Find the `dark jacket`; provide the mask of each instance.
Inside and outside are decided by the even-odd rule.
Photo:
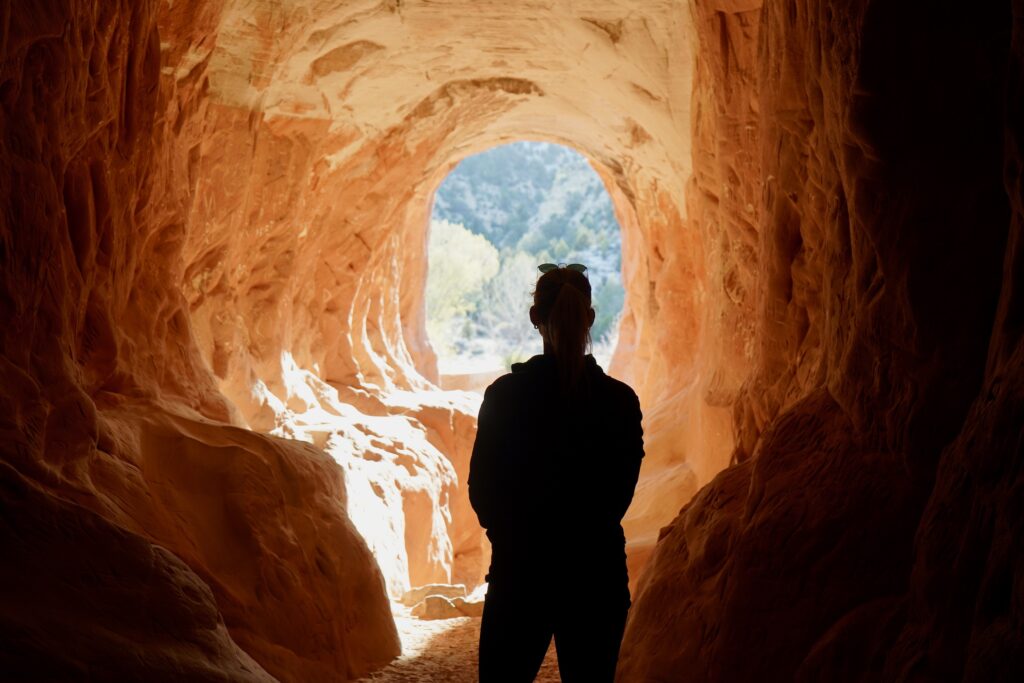
[[[549,355],[539,355],[517,365],[487,388],[480,411],[468,482],[470,501],[493,546],[489,580],[570,580],[583,574],[592,578],[626,581],[624,537],[620,522],[631,501],[644,453],[639,402],[631,387],[606,375],[591,356],[587,357],[584,389],[570,402],[560,396],[555,358]]]

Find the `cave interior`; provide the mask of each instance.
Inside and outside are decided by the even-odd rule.
[[[585,155],[606,185],[622,230],[625,309],[609,372],[634,386],[643,407],[646,457],[625,526],[633,602],[619,660],[619,681],[1024,681],[1024,328],[1024,0],[918,5],[890,0],[348,0],[15,0],[0,6],[0,434],[0,669],[14,680],[350,681],[378,669],[400,654],[390,602],[415,585],[482,582],[490,551],[464,491],[479,398],[441,387],[423,316],[428,220],[436,187],[462,158],[508,141],[537,140],[568,145]]]

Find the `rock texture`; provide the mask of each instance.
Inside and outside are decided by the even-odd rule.
[[[190,6],[167,8],[161,21],[165,78],[177,89],[201,88],[202,128],[185,155],[192,192],[184,241],[182,287],[199,353],[246,427],[310,441],[335,456],[347,470],[350,492],[349,513],[377,556],[393,598],[413,584],[455,581],[476,585],[482,580],[489,553],[463,489],[477,404],[461,392],[442,393],[423,323],[424,246],[431,196],[445,175],[460,158],[498,143],[523,137],[567,143],[586,153],[606,181],[625,229],[625,273],[630,301],[614,372],[635,384],[648,411],[650,427],[641,498],[627,525],[636,568],[653,546],[656,532],[701,485],[727,464],[732,445],[730,406],[745,367],[721,369],[707,358],[749,359],[752,326],[737,336],[727,316],[752,305],[738,282],[731,298],[708,295],[719,287],[706,273],[724,270],[722,246],[706,251],[699,232],[685,227],[682,188],[691,174],[689,136],[691,53],[689,10],[677,3],[620,2],[576,8],[534,5],[514,11],[497,1],[439,5],[422,2],[348,3],[325,12],[310,2],[237,1],[218,9],[214,41],[198,39]],[[719,325],[724,341],[702,331]]]
[[[428,595],[411,609],[411,614],[418,618],[427,620],[448,619],[463,617],[482,617],[484,604],[482,600],[472,602],[463,597],[448,598],[442,595]]]
[[[481,583],[489,552],[463,489],[477,406],[471,394],[436,390],[439,379],[423,325],[426,229],[431,196],[447,171],[465,155],[522,136],[567,143],[588,154],[612,192],[627,235],[626,275],[632,304],[615,372],[635,382],[659,427],[651,431],[644,500],[631,531],[641,558],[653,545],[653,533],[724,462],[731,447],[725,401],[709,409],[703,394],[712,377],[696,363],[703,265],[701,242],[684,224],[680,188],[690,174],[689,117],[691,59],[688,9],[674,3],[619,2],[583,7],[530,5],[512,13],[506,3],[353,2],[330,7],[308,0],[76,2],[54,8],[24,3],[4,5],[0,68],[3,279],[3,459],[44,497],[70,501],[179,558],[210,588],[231,638],[273,677],[319,681],[356,675],[398,653],[385,597],[431,582]],[[670,431],[676,409],[689,411],[710,427]]]
[[[54,7],[21,2],[0,9],[5,27],[0,64],[0,191],[2,244],[0,384],[4,527],[3,670],[32,677],[129,679],[292,680],[347,680],[388,661],[399,651],[381,572],[346,514],[344,471],[318,448],[246,430],[239,410],[221,393],[197,342],[182,289],[186,238],[194,205],[194,163],[206,113],[203,79],[162,67],[160,13],[170,9],[153,3],[66,3]],[[183,42],[199,42],[216,24],[216,7],[174,6]]]
[[[209,586],[172,553],[116,526],[88,509],[40,491],[8,465],[0,465],[4,511],[0,536],[6,556],[0,570],[2,605],[0,628],[4,634],[0,664],[8,680],[121,680],[142,677],[148,680],[205,680],[273,681],[272,677],[235,644],[228,632]]]
[[[458,597],[465,598],[467,594],[466,587],[460,584],[455,585],[443,584],[428,584],[428,585],[416,587],[406,592],[402,597],[400,602],[407,607],[412,607],[424,600],[427,597],[433,595],[442,596],[449,599],[453,599]]]
[[[1019,587],[1024,567],[1013,547],[1023,517],[1012,492],[1021,487],[1021,260],[1021,3],[989,3],[964,13],[939,7],[927,17],[900,3],[787,1],[759,3],[696,2],[697,54],[694,155],[695,179],[721,177],[725,196],[751,198],[756,216],[756,305],[753,363],[735,402],[737,464],[718,475],[665,529],[641,585],[627,629],[619,680],[733,681],[1018,680],[1024,673]],[[737,220],[721,202],[703,193],[691,197],[691,220]]]

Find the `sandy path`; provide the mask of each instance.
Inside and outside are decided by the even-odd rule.
[[[475,683],[477,679],[477,652],[480,618],[462,618],[426,621],[410,617],[408,608],[395,604],[393,611],[402,644],[403,654],[386,667],[360,680],[361,682],[416,683]],[[560,679],[555,658],[555,650],[551,646],[536,681],[540,683],[559,683]]]

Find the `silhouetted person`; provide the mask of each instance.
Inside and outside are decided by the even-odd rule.
[[[468,483],[471,503],[493,546],[480,638],[479,667],[481,683],[533,681],[554,636],[562,681],[593,683],[612,682],[630,600],[621,519],[632,499],[643,454],[641,414],[637,397],[629,386],[606,375],[586,350],[595,314],[591,306],[591,288],[581,266],[557,267],[546,263],[536,286],[530,318],[542,335],[545,353],[518,364],[488,387],[481,406]]]

